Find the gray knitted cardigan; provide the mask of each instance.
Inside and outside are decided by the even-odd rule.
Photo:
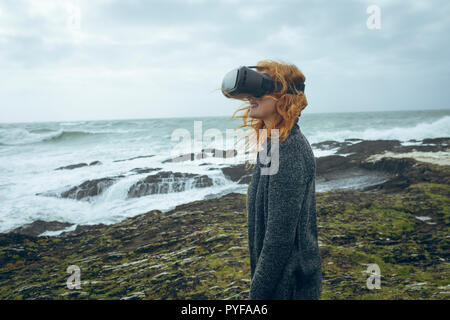
[[[315,177],[316,165],[314,155],[309,143],[299,128],[297,119],[284,142],[278,143],[270,138],[265,141],[263,150],[258,153],[257,160],[247,194],[246,208],[248,213],[248,242],[250,254],[251,278],[249,300],[269,299],[273,300],[314,299],[319,299],[322,285],[322,261],[319,253],[316,218]],[[276,151],[271,152],[271,143],[276,143],[274,150],[278,147],[278,170],[276,174],[261,173],[261,169],[265,168],[263,172],[274,163]],[[267,164],[262,163],[261,159],[265,161],[270,160]]]

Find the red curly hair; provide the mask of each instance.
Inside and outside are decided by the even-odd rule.
[[[290,94],[286,93],[289,84],[305,83],[305,77],[298,67],[293,64],[289,64],[283,61],[279,60],[279,62],[272,60],[262,60],[257,63],[257,71],[269,74],[274,81],[278,81],[282,83],[282,89],[277,92],[271,93],[260,98],[264,98],[269,97],[276,101],[275,110],[276,108],[276,114],[271,127],[266,127],[264,121],[260,119],[254,119],[249,117],[249,113],[251,104],[248,99],[237,99],[245,101],[244,106],[236,110],[232,115],[232,119],[242,118],[244,123],[235,129],[243,128],[254,129],[252,131],[256,136],[256,150],[259,150],[261,142],[260,129],[266,129],[268,133],[261,138],[270,138],[272,129],[278,129],[281,144],[288,136],[291,129],[303,110],[308,104],[305,94],[301,91],[294,88],[295,94]],[[235,117],[235,114],[240,111],[245,111],[242,115]],[[248,151],[251,145],[247,143],[245,147]]]

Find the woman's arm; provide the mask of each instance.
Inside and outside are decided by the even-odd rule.
[[[269,176],[268,205],[268,220],[266,226],[266,232],[262,248],[251,283],[249,299],[270,299],[280,279],[285,266],[293,248],[296,228],[300,217],[300,213],[306,190],[310,178],[307,173],[301,154],[295,147],[295,143],[286,145],[281,144],[279,148],[279,168],[277,173]]]
[[[255,219],[254,215],[255,211],[255,198],[257,190],[260,170],[257,164],[256,164],[253,172],[252,179],[247,190],[246,208],[248,215],[247,219],[248,225],[248,239],[249,239],[248,243],[250,258],[250,262],[251,278],[253,275],[256,263],[254,256],[254,245],[252,239],[254,239],[255,225]]]

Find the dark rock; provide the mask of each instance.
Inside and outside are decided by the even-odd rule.
[[[96,234],[96,231],[100,230],[106,226],[107,225],[100,223],[102,224],[90,225],[77,225],[76,229],[72,231],[68,231],[61,233],[59,237],[70,237],[82,235],[84,233]]]
[[[71,169],[73,169],[81,167],[88,166],[88,164],[86,163],[77,163],[79,164],[75,164],[66,166],[59,167],[53,170]]]
[[[352,138],[348,138],[343,141],[345,141],[354,142],[361,141],[364,139]]]
[[[74,199],[79,200],[83,198],[96,196],[103,192],[103,191],[109,187],[115,182],[116,182],[117,178],[112,178],[106,177],[108,178],[101,178],[92,180],[88,180],[84,182],[78,186],[73,187],[68,190],[62,192],[60,195],[63,198],[70,198]]]
[[[403,174],[408,170],[409,170],[417,163],[414,159],[410,158],[394,158],[384,157],[379,160],[372,162],[362,162],[361,165],[362,167],[373,170],[379,170],[384,171],[395,174],[399,174],[399,175]]]
[[[169,162],[174,163],[186,161],[192,161],[200,159],[204,159],[213,156],[211,157],[222,158],[229,158],[233,157],[237,155],[237,151],[232,149],[224,151],[224,150],[208,148],[209,149],[202,149],[201,153],[194,154],[196,153],[190,153],[179,156],[174,158],[170,158],[163,161],[161,162],[163,163],[167,163]]]
[[[253,170],[249,170],[245,169],[245,163],[243,164],[233,165],[233,166],[221,168],[222,171],[225,176],[226,177],[234,182],[238,182],[240,184],[248,184],[251,180],[251,178]]]
[[[53,231],[62,230],[74,224],[73,223],[54,221],[49,221],[37,220],[32,223],[24,225],[13,230],[9,232],[13,234],[18,234],[30,236],[37,236],[47,231]]]
[[[84,181],[80,185],[62,189],[36,193],[36,195],[50,196],[75,199],[78,200],[83,199],[90,200],[90,198],[98,195],[108,188],[113,184],[119,179],[125,177],[124,175],[117,175],[119,176],[108,177],[90,180]]]
[[[102,164],[102,162],[97,160],[98,161],[94,161],[90,163],[89,164],[89,165],[86,163],[82,163],[74,164],[66,166],[59,167],[53,170],[71,169],[79,168],[82,167],[86,166],[98,165]]]
[[[134,184],[128,189],[128,197],[139,197],[152,194],[160,194],[164,193],[185,191],[190,184],[194,188],[200,188],[209,187],[213,185],[212,179],[205,175],[167,171],[163,171],[154,175],[150,175]]]
[[[364,190],[383,189],[386,191],[399,191],[413,184],[422,182],[435,183],[450,184],[450,170],[449,166],[441,166],[417,161],[411,158],[396,158],[384,157],[379,160],[371,162],[362,162],[361,167],[372,170],[376,170],[388,172],[395,175],[393,178],[381,184],[368,187]]]
[[[334,155],[316,158],[316,175],[322,175],[336,171],[340,171],[358,168],[359,167],[358,163],[353,161],[349,158],[344,156]]]
[[[242,176],[238,181],[238,184],[249,184],[251,182],[252,176],[251,174],[250,174]]]
[[[153,157],[155,155],[144,155],[142,156],[138,156],[127,159],[115,160],[112,162],[119,162],[132,160],[136,159],[143,158]]]
[[[375,154],[382,153],[386,151],[390,151],[397,147],[401,146],[400,141],[396,140],[368,140],[342,147],[335,154],[341,154],[356,153],[360,157],[366,157]]]
[[[439,138],[430,138],[424,139],[422,140],[422,144],[433,144],[449,146],[450,144],[450,138],[446,137],[443,137]]]
[[[163,169],[161,168],[135,168],[129,171],[135,172],[139,174],[152,172],[153,171],[157,171]]]
[[[350,142],[340,142],[332,140],[327,140],[317,143],[315,143],[311,144],[312,147],[323,150],[328,150],[336,148],[341,147],[347,146],[353,144]]]

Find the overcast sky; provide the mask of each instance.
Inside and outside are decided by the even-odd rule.
[[[158,1],[130,0],[36,0],[32,1],[0,0],[0,122],[63,121],[103,119],[177,117],[230,116],[241,103],[225,98],[219,90],[224,74],[235,67],[254,64],[263,59],[280,60],[297,65],[306,76],[306,94],[309,104],[304,113],[423,109],[450,109],[450,44],[450,1],[411,0],[295,1],[238,1],[162,0]],[[380,10],[380,29],[369,29],[366,22],[374,12],[366,12],[370,5],[377,5]]]

